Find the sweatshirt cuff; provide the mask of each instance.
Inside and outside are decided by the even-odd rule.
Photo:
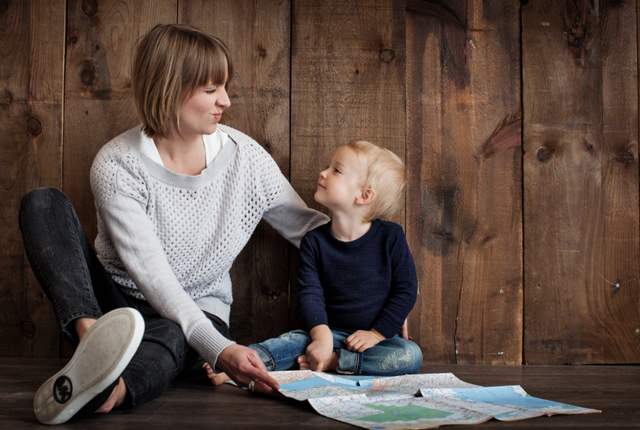
[[[319,317],[311,318],[306,318],[305,320],[306,330],[309,331],[315,326],[325,324],[323,325],[328,325],[328,321],[326,317],[318,316]]]
[[[218,332],[209,320],[206,319],[195,325],[188,335],[187,341],[214,369],[219,356],[225,348],[236,343],[228,339]]]
[[[400,328],[393,324],[385,323],[387,322],[377,321],[371,328],[376,330],[386,338],[390,338],[400,333]]]

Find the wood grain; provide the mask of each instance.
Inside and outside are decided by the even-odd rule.
[[[3,137],[0,141],[0,208],[0,238],[2,245],[0,252],[0,348],[4,355],[31,356],[57,356],[57,324],[50,305],[34,278],[24,253],[18,222],[18,214],[21,198],[27,191],[40,186],[61,187],[62,159],[62,134],[64,34],[64,1],[35,1],[3,2],[0,7],[0,130]]]
[[[412,332],[424,350],[426,360],[433,362],[519,364],[521,360],[522,338],[522,245],[519,93],[513,89],[520,86],[518,17],[519,5],[517,1],[501,2],[464,1],[448,3],[448,7],[427,2],[409,2],[407,12],[407,154],[410,178],[407,203],[407,230],[418,266],[422,293],[411,320]]]
[[[524,160],[526,303],[525,310],[525,358],[527,363],[636,363],[640,361],[640,292],[638,216],[638,141],[637,22],[635,2],[568,2],[541,1],[528,3],[522,10],[525,117],[524,121],[525,153]]]

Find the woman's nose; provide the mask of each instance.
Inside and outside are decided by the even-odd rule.
[[[216,104],[219,106],[226,108],[230,106],[231,102],[227,92],[226,88],[222,88],[221,96],[217,99]]]

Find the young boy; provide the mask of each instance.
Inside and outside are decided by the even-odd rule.
[[[401,208],[405,179],[404,164],[394,153],[365,141],[355,141],[340,147],[334,152],[329,166],[320,173],[314,198],[331,212],[331,222],[309,231],[304,237],[300,245],[301,261],[299,272],[299,311],[306,330],[296,330],[251,346],[257,352],[269,370],[289,370],[297,367],[319,371],[336,371],[343,374],[394,375],[419,372],[422,362],[421,350],[416,344],[399,336],[404,321],[416,301],[417,281],[414,263],[401,226],[381,219],[390,217]],[[211,380],[217,384],[227,379],[205,366]]]

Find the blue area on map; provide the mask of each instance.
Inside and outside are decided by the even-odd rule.
[[[531,409],[541,409],[554,407],[555,408],[572,409],[576,406],[542,399],[527,395],[523,396],[519,393],[515,391],[518,386],[501,386],[499,387],[486,387],[470,389],[452,389],[452,392],[459,398],[464,400],[481,402],[493,404],[501,406],[513,406]]]
[[[335,381],[331,381],[315,376],[298,381],[284,384],[281,384],[281,389],[295,391],[317,388],[328,386],[338,387],[346,389],[356,390],[361,390],[371,385],[371,380],[381,378],[373,376],[347,375],[336,376],[332,375],[335,379]]]

